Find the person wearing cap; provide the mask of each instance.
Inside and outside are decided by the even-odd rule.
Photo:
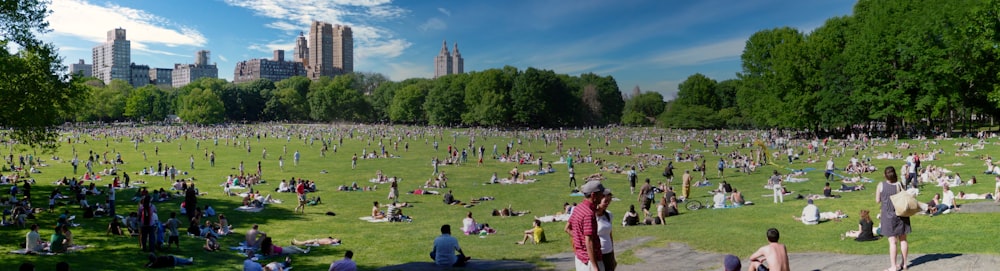
[[[598,235],[597,224],[595,214],[598,204],[604,198],[604,187],[600,181],[589,181],[581,187],[581,191],[584,195],[584,199],[574,209],[570,217],[566,226],[565,231],[571,235],[575,258],[576,271],[604,271],[605,269],[601,253],[601,246]]]
[[[793,217],[795,220],[800,221],[804,224],[809,225],[814,225],[819,223],[820,217],[820,213],[818,207],[814,203],[813,199],[808,199],[807,204],[803,209],[801,217]]]
[[[740,271],[742,267],[739,259],[736,255],[729,254],[724,257],[724,263],[723,261],[724,271]]]

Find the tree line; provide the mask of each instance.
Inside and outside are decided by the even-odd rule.
[[[907,132],[926,133],[969,128],[974,120],[991,120],[1000,110],[1000,25],[1000,0],[917,1],[899,0],[860,0],[855,4],[852,15],[830,18],[820,27],[808,33],[788,27],[761,30],[749,37],[742,55],[742,70],[735,79],[718,82],[699,74],[692,75],[680,84],[677,98],[665,104],[665,110],[656,116],[660,124],[670,127],[693,128],[716,128],[729,127],[811,129],[815,131],[841,131],[862,126],[872,129],[880,127],[889,132]]]
[[[226,122],[289,121],[322,122],[340,121],[357,122],[380,122],[450,126],[551,127],[600,125],[619,123],[625,103],[613,77],[588,74],[573,76],[532,68],[523,71],[508,67],[445,76],[434,79],[411,79],[395,82],[378,73],[353,73],[314,81],[300,76],[274,82],[264,79],[238,84],[219,79],[201,79],[179,88],[149,85],[133,89],[126,81],[115,80],[106,85],[95,77],[78,81],[87,96],[79,101],[79,110],[63,115],[68,121],[160,121],[174,114],[188,123],[211,124]]]

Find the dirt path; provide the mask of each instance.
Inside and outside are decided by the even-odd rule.
[[[639,264],[619,266],[618,270],[640,271],[667,270],[722,270],[721,264],[724,254],[699,252],[682,243],[672,243],[665,247],[641,248],[633,250],[634,255],[647,261]],[[791,270],[857,271],[864,270],[882,270],[888,266],[888,255],[855,255],[824,253],[794,253],[789,255]],[[1000,265],[1000,256],[976,254],[912,254],[908,264],[908,270],[918,271],[928,270],[997,270]],[[573,253],[561,253],[543,259],[556,264],[555,270],[574,270]],[[616,243],[615,251],[625,251],[654,239],[650,237],[643,237]],[[748,261],[743,259],[745,271]]]
[[[696,251],[682,243],[671,243],[664,247],[638,247],[655,239],[654,237],[640,237],[615,243],[615,251],[625,251],[632,250],[635,256],[646,261],[632,265],[620,265],[617,270],[633,271],[688,270],[721,270],[723,254]],[[888,255],[859,255],[824,253],[794,253],[789,255],[791,270],[855,271],[868,270],[882,270],[888,266]],[[956,254],[921,254],[909,255],[908,270],[919,271],[954,270],[983,271],[1000,269],[1000,256],[979,254]],[[416,262],[384,267],[378,270],[403,270],[412,271],[435,270],[470,270],[477,271],[500,270],[540,270],[533,264],[521,261],[499,260],[481,260],[474,259],[464,268],[442,269],[429,262]],[[573,252],[566,252],[542,258],[543,260],[554,264],[557,271],[574,270]],[[969,211],[1000,210],[1000,205],[992,202],[988,203],[965,204],[970,207]],[[746,270],[747,259],[742,259]]]

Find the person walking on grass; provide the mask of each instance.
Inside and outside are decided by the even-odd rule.
[[[304,181],[299,181],[301,182],[298,182],[295,189],[298,201],[298,205],[294,210],[295,213],[300,213],[304,214],[304,209],[307,202],[306,195],[306,191]]]
[[[898,176],[894,167],[890,166],[885,168],[884,173],[885,181],[878,184],[876,195],[876,202],[880,204],[880,227],[882,235],[888,237],[889,243],[890,268],[885,269],[891,271],[906,269],[906,265],[908,253],[908,244],[907,237],[911,232],[910,217],[900,217],[896,215],[895,208],[890,198],[891,196],[904,191],[900,191]],[[897,243],[902,256],[902,262],[897,262]]]

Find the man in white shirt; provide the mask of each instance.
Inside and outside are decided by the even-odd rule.
[[[26,251],[31,252],[40,252],[44,250],[44,243],[41,239],[38,230],[39,226],[37,224],[32,224],[30,227],[30,231],[26,235]]]
[[[950,189],[948,183],[942,186],[943,189],[941,201],[937,206],[937,211],[932,215],[938,215],[944,213],[950,209],[954,208],[955,199],[955,195]]]
[[[801,217],[795,219],[800,220],[803,224],[810,225],[814,225],[819,223],[820,213],[818,207],[814,203],[812,199],[809,199],[807,203],[802,212]]]
[[[833,181],[833,175],[835,168],[834,162],[833,162],[832,158],[829,158],[826,164],[826,167],[825,176],[828,181]]]

